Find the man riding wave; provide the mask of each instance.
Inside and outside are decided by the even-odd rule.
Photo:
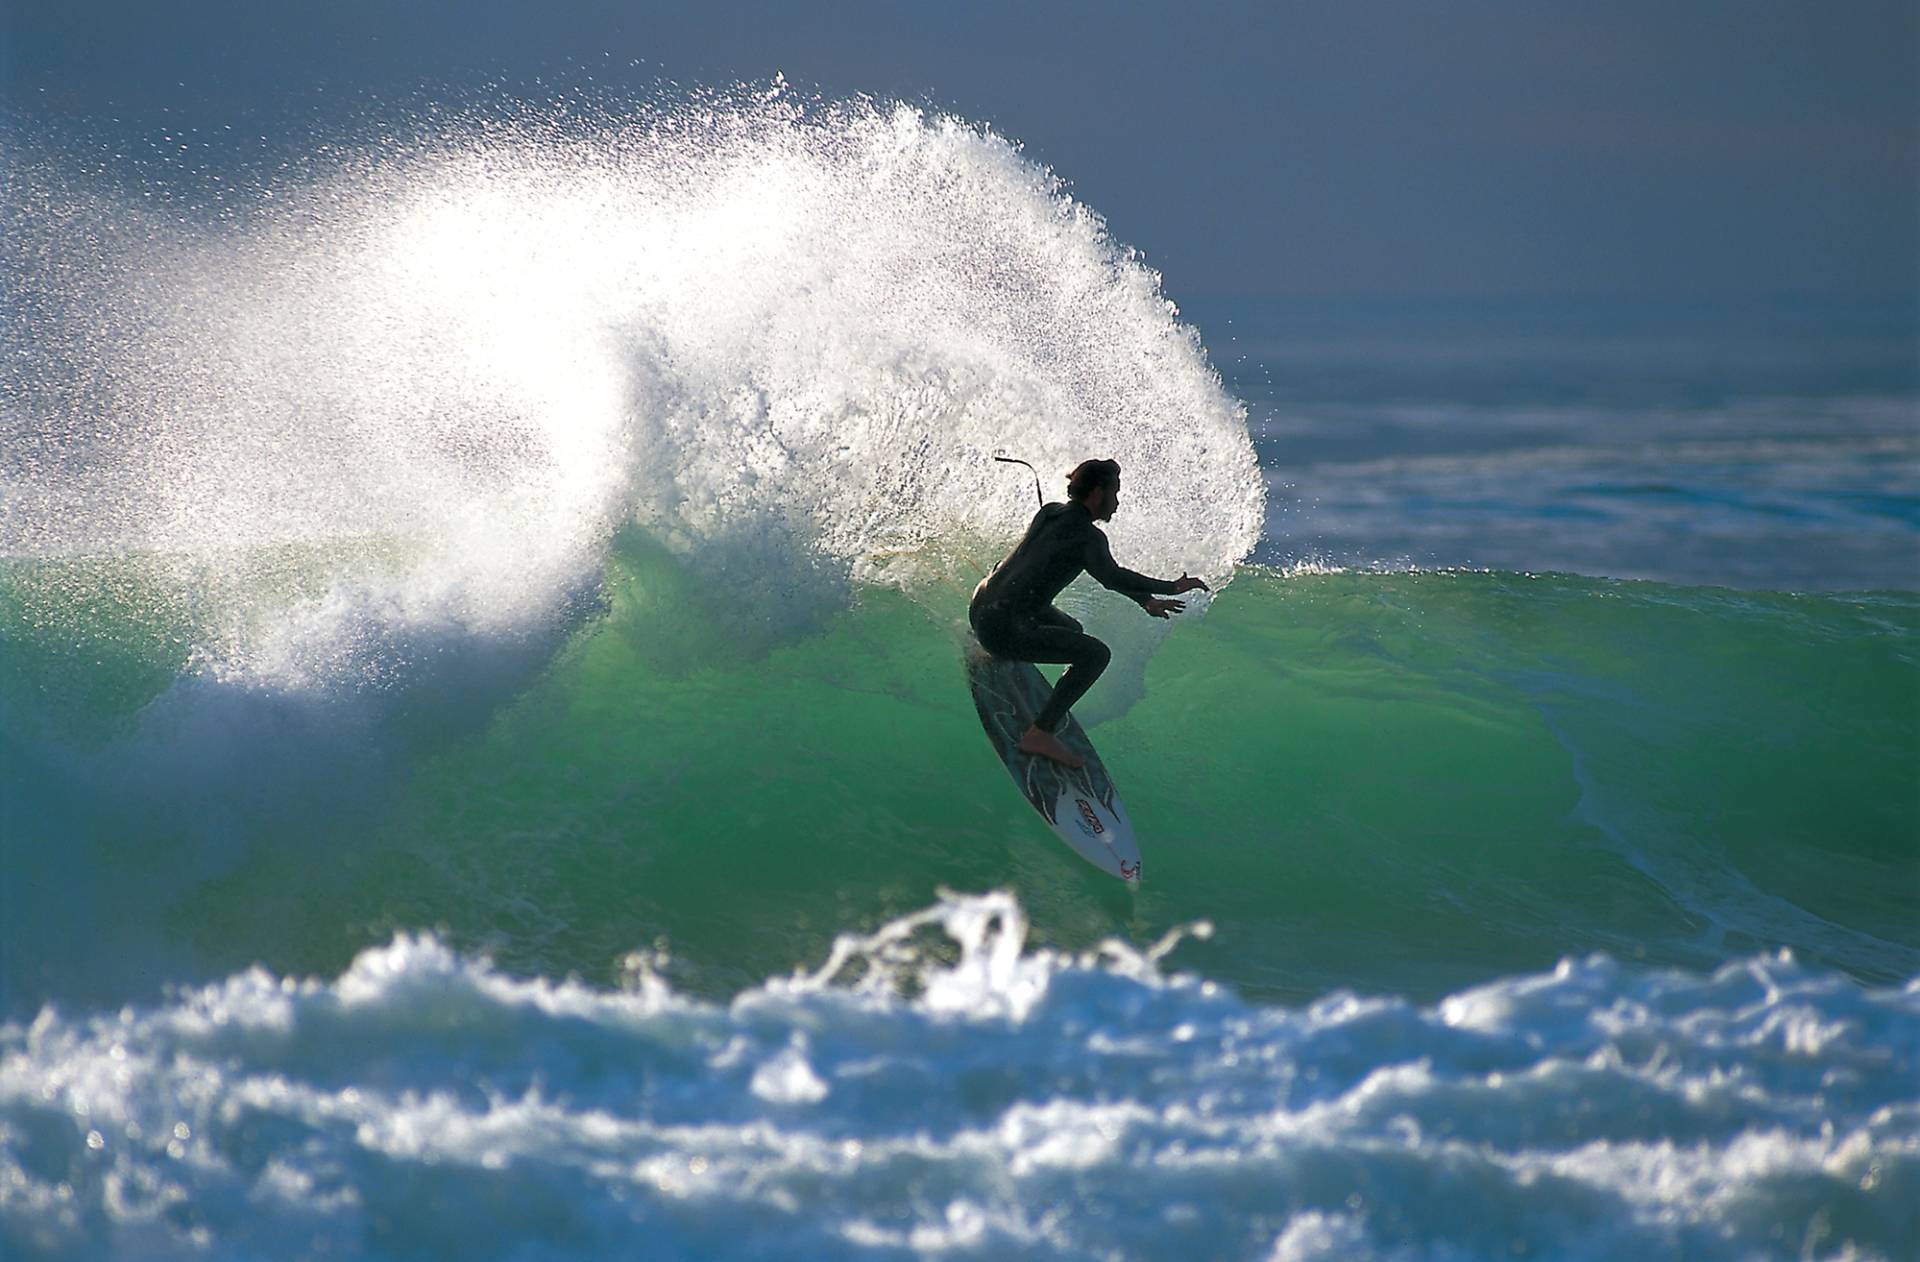
[[[1177,580],[1155,579],[1121,567],[1113,559],[1106,536],[1095,523],[1112,519],[1119,500],[1121,467],[1114,460],[1085,460],[1068,475],[1068,502],[1042,505],[1019,544],[974,590],[968,617],[980,644],[995,656],[1023,661],[1067,665],[1046,704],[1016,746],[1022,751],[1076,767],[1084,763],[1055,736],[1069,711],[1106,668],[1112,655],[1104,643],[1086,633],[1079,622],[1053,606],[1053,599],[1084,570],[1104,586],[1137,602],[1150,616],[1166,618],[1185,609],[1184,602],[1168,598],[1208,586],[1201,580],[1184,574]]]

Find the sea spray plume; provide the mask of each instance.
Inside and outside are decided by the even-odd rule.
[[[264,835],[341,858],[340,809],[378,814],[382,790],[523,688],[608,601],[604,575],[616,547],[663,555],[684,569],[686,601],[659,599],[627,638],[667,638],[696,623],[698,653],[757,653],[816,627],[864,584],[899,584],[948,607],[1031,511],[988,456],[1011,447],[1052,469],[1099,449],[1142,471],[1115,544],[1135,565],[1221,574],[1252,547],[1263,495],[1242,415],[1144,266],[1050,175],[986,129],[903,105],[797,100],[776,85],[623,111],[608,104],[496,105],[367,121],[358,140],[328,139],[281,169],[205,170],[158,148],[166,179],[116,184],[111,156],[47,133],[7,163],[5,285],[32,300],[7,320],[0,536],[14,673],[4,701],[10,766],[33,769],[31,830],[10,829],[17,888],[71,888],[86,871],[98,914],[76,918],[48,900],[18,908],[13,956],[67,971],[144,953],[174,897]],[[170,838],[135,864],[100,863],[92,838]]]
[[[266,687],[307,691],[389,683],[422,654],[415,639],[498,635],[541,624],[563,610],[622,522],[636,522],[728,591],[742,622],[778,620],[844,600],[847,579],[904,581],[960,538],[1002,539],[1024,516],[987,454],[1007,445],[1060,465],[1094,447],[1147,471],[1116,534],[1140,564],[1226,571],[1257,538],[1262,495],[1242,417],[1143,265],[1107,239],[1101,221],[1005,140],[953,119],[869,101],[799,103],[776,87],[759,93],[710,94],[623,120],[604,110],[488,110],[413,128],[412,138],[343,154],[312,180],[267,181],[245,214],[180,224],[117,206],[103,220],[143,223],[138,245],[92,241],[117,282],[35,339],[82,341],[102,380],[79,405],[37,412],[31,387],[23,402],[31,435],[86,454],[14,475],[42,511],[9,525],[6,552],[141,551],[190,593],[203,672]],[[217,582],[235,552],[270,544],[308,547],[318,588],[289,601]],[[56,475],[80,493],[77,514],[33,495]]]

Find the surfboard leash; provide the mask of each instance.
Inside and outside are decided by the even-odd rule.
[[[1030,463],[1023,460],[998,454],[991,457],[997,462],[1017,464],[1028,468],[1033,475],[1037,501],[1043,508],[1045,504],[1044,495],[1041,488],[1041,484],[1037,470]]]

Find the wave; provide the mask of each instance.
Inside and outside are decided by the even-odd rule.
[[[625,114],[472,113],[335,151],[325,165],[238,181],[221,204],[153,213],[85,179],[57,138],[10,157],[5,265],[29,317],[8,322],[0,531],[0,842],[8,926],[0,1008],[117,1000],[250,964],[327,974],[397,929],[429,926],[527,972],[603,974],[643,934],[670,938],[688,989],[726,993],[951,887],[1019,886],[1049,940],[1081,944],[1206,916],[1237,932],[1208,969],[1254,995],[1297,997],[1342,985],[1430,996],[1587,949],[1696,967],[1780,944],[1874,982],[1916,972],[1909,872],[1916,794],[1912,596],[1796,597],[1504,573],[1317,573],[1238,566],[1260,538],[1264,491],[1243,415],[1147,269],[1045,171],[988,130],[898,105],[795,101],[777,86]],[[988,458],[1004,448],[1054,474],[1094,450],[1135,471],[1113,538],[1130,565],[1231,582],[1170,630],[1088,591],[1068,599],[1116,647],[1115,666],[1080,711],[1117,773],[1148,854],[1140,899],[1106,890],[1045,841],[994,772],[956,676],[964,592],[1027,517],[1031,487]]]
[[[405,936],[362,954],[331,983],[249,971],[152,1006],[82,1020],[54,1013],[0,1031],[0,1237],[17,1257],[534,1256],[642,1252],[654,1257],[905,1256],[951,1251],[1024,1258],[1126,1255],[1362,1259],[1622,1256],[1896,1258],[1912,1243],[1920,1175],[1920,1115],[1912,1098],[1920,990],[1870,990],[1782,955],[1736,960],[1707,975],[1627,966],[1599,954],[1454,994],[1429,1007],[1338,992],[1300,1009],[1258,1005],[1199,975],[1161,971],[1178,934],[1143,952],[1116,941],[1085,955],[1030,947],[1020,904],[998,894],[946,900],[865,935],[845,935],[821,967],[763,981],[723,1006],[676,993],[646,955],[621,990],[511,977],[428,938]]]
[[[366,120],[365,135],[278,170],[180,171],[129,189],[84,173],[113,166],[75,137],[43,136],[8,148],[1,270],[13,293],[0,386],[1,717],[8,731],[7,861],[20,931],[10,970],[164,976],[154,919],[212,879],[306,844],[338,857],[342,834],[369,830],[429,751],[470,732],[600,626],[623,550],[654,551],[700,614],[620,623],[657,660],[760,655],[815,633],[871,586],[940,591],[972,582],[990,540],[1024,517],[1031,488],[988,457],[1008,449],[1054,476],[1092,451],[1156,473],[1133,492],[1118,540],[1135,564],[1225,573],[1258,537],[1263,492],[1242,414],[1148,269],[1049,173],[991,131],[903,105],[800,100],[779,84],[649,105],[497,106]]]
[[[820,950],[848,923],[873,923],[926,902],[937,887],[1017,886],[1049,942],[1150,935],[1197,916],[1221,924],[1235,948],[1195,947],[1209,973],[1257,995],[1299,999],[1341,986],[1429,996],[1586,950],[1697,968],[1779,946],[1877,983],[1920,973],[1909,880],[1917,789],[1913,595],[1782,596],[1548,575],[1244,571],[1205,611],[1167,632],[1100,590],[1069,589],[1068,607],[1122,650],[1083,710],[1141,833],[1147,878],[1131,899],[1052,842],[999,777],[960,678],[964,593],[872,587],[819,631],[772,647],[718,635],[717,593],[666,547],[633,535],[613,551],[599,609],[535,670],[511,661],[512,696],[482,708],[464,686],[413,690],[371,729],[362,713],[256,711],[246,742],[281,746],[284,762],[254,753],[244,793],[233,787],[234,713],[134,657],[120,672],[144,682],[92,710],[90,734],[10,722],[9,870],[17,874],[9,982],[18,997],[128,993],[183,974],[160,947],[191,945],[203,974],[263,959],[281,969],[327,973],[397,929],[430,926],[528,973],[602,975],[639,939],[671,941],[685,987],[722,994]],[[76,694],[98,685],[106,637],[72,664]],[[102,902],[87,914],[32,891],[72,889]]]

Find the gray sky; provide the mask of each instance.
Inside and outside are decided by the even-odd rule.
[[[1261,4],[846,3],[842,5],[465,0],[182,0],[178,3],[0,0],[6,96],[16,121],[121,119],[123,128],[242,125],[297,147],[343,104],[426,93],[465,100],[495,78],[528,95],[589,72],[615,88],[786,77],[834,96],[860,92],[930,103],[992,125],[1048,164],[1161,270],[1174,297],[1243,293],[1310,296],[1908,294],[1916,289],[1916,13],[1902,0],[1558,3],[1553,0],[1354,0]]]

